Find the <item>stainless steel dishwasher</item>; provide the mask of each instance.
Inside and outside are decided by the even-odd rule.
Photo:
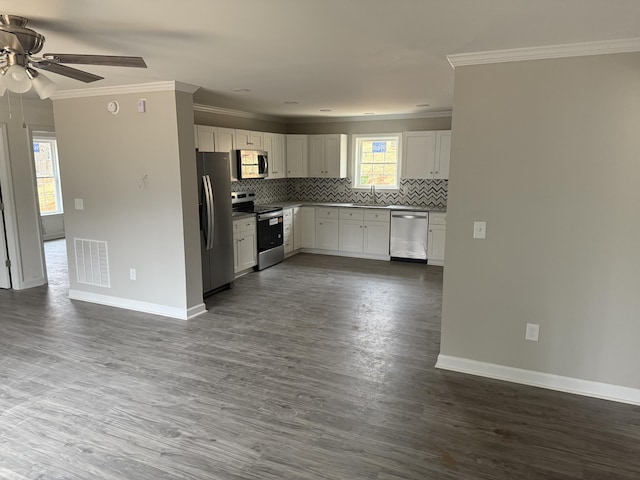
[[[428,219],[428,212],[418,211],[392,211],[391,215],[390,250],[390,254],[391,258],[416,260],[421,261],[427,261],[427,241]]]

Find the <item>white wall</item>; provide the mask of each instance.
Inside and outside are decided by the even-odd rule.
[[[54,99],[54,106],[65,212],[65,224],[69,262],[71,297],[182,318],[203,311],[199,237],[192,99],[190,94],[172,91],[157,91],[153,91],[132,93],[118,93],[88,97]],[[108,245],[111,286],[107,288],[79,283],[76,274],[74,238],[105,241]],[[120,102],[120,112],[115,116],[107,111],[107,103],[112,100]],[[146,98],[147,113],[137,113],[138,98]],[[83,199],[84,210],[76,210],[74,199]],[[137,280],[130,280],[130,271],[136,268]]]
[[[64,227],[64,214],[55,214],[51,215],[45,215],[41,217],[43,236],[43,240],[50,240],[64,238],[65,234]]]
[[[8,92],[0,98],[0,122],[6,131],[8,148],[8,162],[0,166],[2,170],[0,177],[6,211],[9,255],[12,262],[11,274],[14,289],[27,288],[44,284],[46,279],[41,233],[41,225],[37,202],[37,195],[30,130],[44,127],[53,131],[54,123],[51,101],[43,101],[23,98],[24,110],[24,119],[18,95]],[[23,119],[27,127],[23,129]]]
[[[640,201],[640,54],[634,53],[460,67],[456,69],[446,245],[447,259],[444,282],[441,355],[636,389],[640,389],[640,295],[640,223],[637,218]],[[526,322],[540,324],[540,342],[524,341]],[[487,239],[472,240],[473,221],[487,221]]]

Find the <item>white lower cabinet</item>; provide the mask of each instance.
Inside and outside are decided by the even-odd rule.
[[[257,249],[256,226],[256,217],[248,217],[233,221],[234,260],[234,271],[236,274],[252,268],[257,264]]]
[[[311,249],[316,248],[316,207],[301,207],[299,213],[300,216],[301,232],[298,238],[301,248],[306,248]],[[294,242],[296,233],[294,229]]]
[[[293,245],[294,251],[297,251],[303,247],[303,237],[304,227],[303,218],[302,207],[293,207]],[[314,223],[315,221],[315,213],[314,215]]]
[[[293,213],[293,208],[285,208],[283,211],[283,237],[284,251],[285,255],[290,254],[294,251],[294,236]]]
[[[445,251],[446,218],[446,213],[430,213],[429,218],[427,241],[427,255],[428,263],[434,265],[444,265]]]
[[[316,207],[316,244],[314,248],[328,250],[338,250],[339,242],[338,232],[339,234],[338,208],[330,207],[326,208],[322,207]]]
[[[365,209],[346,208],[340,209],[339,234],[339,250],[342,252],[371,255],[389,256],[389,244],[390,212],[386,210],[376,209]]]

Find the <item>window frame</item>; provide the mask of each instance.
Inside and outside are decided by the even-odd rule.
[[[397,140],[397,154],[398,156],[396,166],[396,182],[394,186],[379,185],[375,184],[376,190],[391,192],[397,192],[400,188],[402,169],[401,161],[402,157],[402,132],[395,132],[392,133],[353,134],[351,139],[352,143],[353,175],[352,189],[368,191],[371,189],[371,185],[360,185],[361,161],[359,155],[359,146],[360,142],[368,140],[376,141],[387,140]]]
[[[56,136],[54,132],[38,131],[32,132],[32,140],[31,144],[32,150],[34,171],[38,208],[40,216],[63,215],[64,211],[63,201],[61,188],[60,171],[59,159]],[[52,143],[52,160],[53,176],[38,176],[37,170],[35,162],[36,162],[34,146],[35,143]],[[40,192],[38,186],[38,180],[41,178],[52,178],[54,183],[54,187],[56,202],[58,209],[52,212],[43,212],[40,207]]]

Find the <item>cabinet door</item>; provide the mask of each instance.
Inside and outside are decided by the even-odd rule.
[[[238,237],[238,265],[239,271],[245,270],[256,265],[256,237],[255,233],[246,232]]]
[[[293,231],[292,224],[285,222],[283,229],[283,233],[284,253],[288,253],[292,252],[294,248],[293,237]]]
[[[390,225],[388,222],[383,222],[365,221],[364,226],[364,245],[363,249],[364,253],[384,255],[389,255],[389,247]]]
[[[309,139],[308,176],[314,178],[326,177],[325,158],[325,135],[310,135]]]
[[[301,209],[300,207],[293,207],[293,246],[295,251],[302,248],[303,228],[303,223]]]
[[[451,142],[451,131],[438,131],[436,134],[436,149],[434,169],[434,174],[433,178],[438,179],[449,179],[449,173],[450,148]]]
[[[318,218],[316,222],[316,248],[328,250],[338,250],[339,246],[339,224],[338,219]]]
[[[197,147],[200,152],[215,152],[215,145],[216,127],[212,127],[208,126],[198,125],[196,127],[198,140]]]
[[[244,130],[235,130],[235,138],[236,148],[238,149],[263,150],[263,134],[260,132],[256,132]]]
[[[427,241],[427,256],[429,263],[444,265],[445,247],[445,243],[446,225],[429,225]]]
[[[347,178],[347,136],[343,134],[336,134],[334,135],[325,135],[325,177],[334,178]]]
[[[363,224],[362,220],[353,220],[341,219],[339,222],[339,251],[362,253],[363,249]]]
[[[234,273],[237,273],[241,271],[240,264],[239,251],[240,253],[240,245],[242,236],[238,234],[234,234],[233,236],[234,252]],[[234,224],[234,231],[236,230]]]
[[[402,177],[406,179],[431,179],[434,175],[434,168],[436,145],[436,131],[426,131],[424,132],[403,132],[403,150],[402,154],[403,158],[403,173]]]
[[[269,169],[269,174],[268,178],[270,179],[285,178],[284,155],[284,134],[264,133],[263,142],[263,149],[268,153]]]
[[[231,181],[237,181],[237,162],[235,152],[235,146],[234,142],[235,134],[235,130],[231,129],[218,127],[216,130],[215,145],[216,151],[219,152],[229,153],[230,167]]]
[[[316,248],[316,207],[300,207],[299,211],[301,228],[300,236],[301,248]],[[297,225],[294,225],[294,237],[296,234]]]
[[[308,135],[286,135],[286,142],[287,172],[287,177],[308,177]]]

